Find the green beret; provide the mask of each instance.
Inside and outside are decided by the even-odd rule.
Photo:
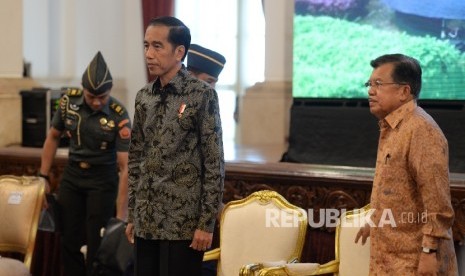
[[[90,92],[95,95],[99,95],[106,92],[112,88],[112,77],[105,61],[100,51],[99,50],[88,66],[83,74],[82,79],[82,86]]]
[[[196,44],[191,44],[188,52],[187,63],[188,69],[193,68],[201,72],[206,73],[214,77],[218,78],[218,77],[222,70],[226,61],[224,56],[216,52]]]

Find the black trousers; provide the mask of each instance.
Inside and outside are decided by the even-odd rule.
[[[204,252],[195,250],[189,247],[192,241],[190,240],[171,241],[165,240],[149,240],[137,237],[135,239],[135,276],[202,276],[202,261]]]
[[[65,169],[59,189],[58,196],[62,224],[61,229],[62,244],[61,249],[64,268],[64,275],[69,276],[78,276],[91,275],[93,259],[100,244],[100,230],[115,213],[116,199],[118,188],[118,175],[116,165],[112,166],[99,166],[87,169],[82,169],[77,166],[70,164]],[[83,245],[87,245],[87,254],[85,259],[80,249]]]

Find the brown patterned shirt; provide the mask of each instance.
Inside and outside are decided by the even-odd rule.
[[[372,227],[370,232],[371,248],[370,275],[416,275],[420,254],[423,247],[438,249],[437,256],[440,267],[438,275],[458,275],[456,259],[451,232],[454,216],[450,197],[448,159],[448,146],[447,141],[439,127],[429,115],[412,100],[391,113],[379,122],[380,126],[380,133],[375,173],[371,201],[371,207],[375,209],[372,220],[377,227]]]
[[[222,132],[217,93],[208,84],[190,76],[183,67],[166,86],[162,88],[158,79],[143,88],[136,94],[134,124],[129,152],[129,210],[128,222],[134,223],[136,236],[148,239],[177,240],[192,240],[195,229],[213,232],[215,220],[222,197],[224,178],[224,160],[222,138]]]

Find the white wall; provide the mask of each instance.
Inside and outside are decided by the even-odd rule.
[[[143,44],[142,13],[140,1],[108,0],[23,0],[24,24],[23,32],[24,42],[23,47],[25,60],[31,63],[32,77],[37,80],[44,86],[55,88],[63,86],[80,86],[82,74],[86,67],[97,51],[101,51],[109,67],[114,80],[113,95],[122,100],[132,117],[135,93],[146,83],[146,74],[143,53]]]
[[[19,47],[22,43],[22,37],[21,33],[22,23],[22,2],[17,0],[0,0],[0,37],[1,35],[0,44],[0,77],[9,77],[18,78],[22,77],[23,68],[22,49],[23,48]]]
[[[293,53],[293,28],[294,6],[294,0],[265,0],[264,3],[266,22],[265,20],[265,34],[266,32],[265,43],[266,47],[265,52],[265,82],[271,82],[292,81]]]
[[[112,94],[121,100],[129,111],[131,118],[134,113],[134,100],[136,92],[146,83],[146,72],[143,54],[143,39],[141,2],[136,0],[127,1],[121,0],[23,0],[23,50],[25,60],[31,63],[32,78],[47,87],[56,88],[64,86],[80,86],[81,76],[87,65],[98,50],[102,52],[110,68],[115,84]],[[288,17],[293,15],[293,0],[265,0],[266,30],[267,34],[265,40],[266,49],[260,47],[254,47],[254,51],[261,53],[265,50],[265,82],[288,82],[292,80],[292,22]]]

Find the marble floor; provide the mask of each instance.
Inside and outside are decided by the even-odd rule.
[[[240,145],[232,142],[224,141],[224,153],[226,161],[243,162],[267,163],[272,162],[279,162],[283,154],[283,153],[287,151],[287,145]]]
[[[224,140],[224,151],[225,161],[234,162],[243,162],[268,163],[279,162],[283,153],[287,151],[287,145],[240,145],[235,143],[230,140]],[[32,147],[23,147],[19,144],[15,144],[0,148],[2,153],[20,153],[33,156],[40,156],[42,148]],[[59,148],[57,151],[57,156],[66,157],[68,153],[68,148]]]
[[[218,92],[222,125],[223,135],[224,153],[226,161],[249,162],[256,162],[260,163],[269,162],[278,162],[281,158],[282,154],[287,150],[287,145],[283,144],[273,145],[243,145],[236,143],[238,123],[239,125],[242,118],[239,118],[239,123],[235,120],[234,114],[236,111],[236,93],[232,90],[220,90]]]

